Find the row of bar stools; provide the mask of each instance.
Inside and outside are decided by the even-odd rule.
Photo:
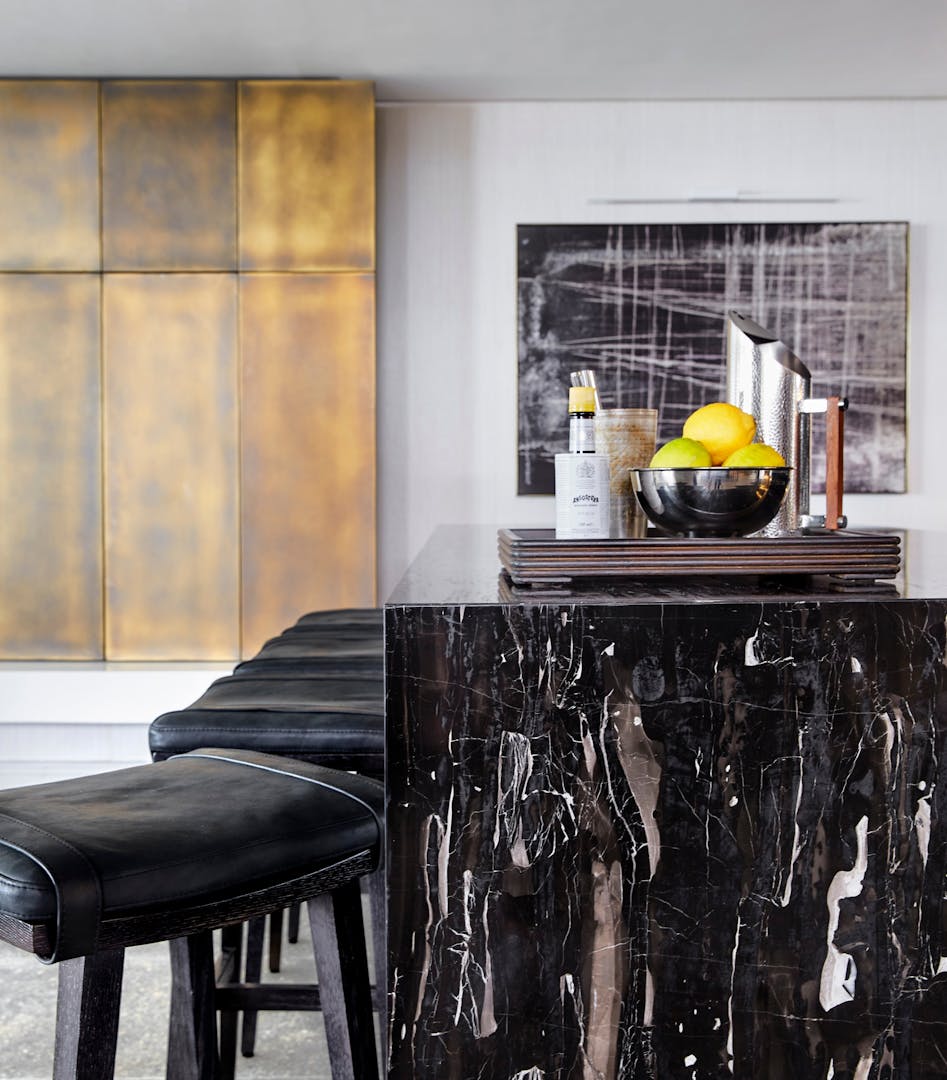
[[[380,744],[382,733],[379,721],[383,712],[384,629],[382,612],[378,609],[347,609],[307,613],[278,636],[267,641],[255,657],[238,665],[233,676],[282,679],[312,676],[330,676],[345,679],[364,678],[363,687],[372,686],[376,720],[370,731],[349,731],[352,738],[358,735],[365,740],[359,748],[363,756],[360,764],[349,750],[349,762],[354,769],[383,780],[383,750]],[[279,967],[281,914],[271,916],[270,951],[270,970],[277,971]],[[262,951],[261,927],[253,925],[248,946],[248,963],[252,964],[255,951]],[[293,943],[297,938],[299,906],[294,904],[289,913],[288,940]],[[374,882],[373,900],[384,902],[381,873]],[[373,920],[378,950],[385,944],[379,933],[380,919]],[[244,1039],[244,1053],[252,1052],[252,1036]]]
[[[221,1074],[216,1035],[216,1011],[246,1008],[250,988],[217,984],[210,933],[297,901],[308,903],[333,1080],[375,1080],[378,1074],[358,880],[377,866],[381,848],[383,787],[368,779],[263,754],[201,750],[171,760],[78,779],[0,792],[0,938],[60,967],[53,1080],[108,1080],[113,1076],[125,947],[163,940],[171,941],[172,989],[167,1077],[171,1080],[216,1080]]]
[[[305,614],[293,625],[265,643],[256,656],[238,665],[232,674],[236,678],[295,680],[331,679],[349,683],[361,691],[363,708],[367,701],[371,718],[367,721],[364,713],[346,724],[341,732],[345,739],[344,747],[337,746],[338,730],[332,736],[325,728],[311,732],[306,751],[321,756],[333,752],[333,765],[384,779],[383,721],[384,707],[384,640],[383,615],[379,609],[348,609]],[[383,1051],[386,1037],[384,1020],[385,950],[384,924],[385,892],[383,867],[369,881],[376,960],[377,1003],[382,1020],[381,1029]],[[262,967],[264,920],[255,920],[249,924],[247,942],[247,978],[259,977]],[[279,971],[283,912],[270,915],[269,970]],[[241,1049],[245,1056],[253,1055],[256,1019],[251,1012],[244,1015]],[[288,940],[294,943],[298,938],[299,904],[289,907]],[[292,754],[289,739],[293,731],[291,719],[285,717],[278,753]],[[303,688],[316,690],[312,699],[324,704],[331,700],[332,688],[322,684]],[[234,695],[233,686],[218,689],[225,694]]]
[[[384,757],[383,621],[380,610],[358,610],[311,613],[267,642],[253,658],[238,665],[232,675],[217,680],[190,707],[157,717],[150,730],[150,747],[156,761],[202,744],[261,750],[383,779]],[[369,878],[376,971],[376,1004],[380,1013],[383,1054],[386,1041],[384,999],[386,950],[384,929],[385,889],[382,869]],[[265,920],[251,920],[247,933],[245,980],[256,985],[261,977]],[[281,909],[270,916],[270,969],[278,971],[282,924]],[[246,1057],[254,1053],[256,1014],[251,1008],[244,1010],[241,1050]],[[222,1045],[227,1049],[236,1039],[235,1016],[222,1027]],[[295,941],[298,928],[298,905],[290,906],[289,938]],[[235,932],[224,941],[228,952],[239,950],[240,944]],[[286,1000],[282,991],[275,992],[272,1000]]]
[[[383,619],[380,610],[355,610],[312,613],[265,644],[255,657],[238,665],[232,675],[219,679],[188,708],[163,714],[152,723],[148,736],[152,756],[157,760],[207,744],[262,750],[384,779],[384,751]]]

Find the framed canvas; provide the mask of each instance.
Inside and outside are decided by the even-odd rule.
[[[659,410],[658,444],[680,435],[684,419],[697,407],[726,397],[726,312],[734,308],[779,336],[813,373],[813,396],[841,395],[849,400],[845,444],[845,484],[848,492],[901,492],[905,490],[908,224],[903,222],[598,225],[518,225],[518,494],[550,494],[554,492],[553,459],[567,444],[566,399],[571,371],[587,368],[595,371],[603,408],[646,407]],[[820,490],[825,473],[823,424],[813,424],[813,490]]]

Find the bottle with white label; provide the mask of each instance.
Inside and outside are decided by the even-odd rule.
[[[569,419],[570,425],[569,452],[555,455],[556,539],[600,539],[609,537],[609,502],[610,498],[609,463],[607,456],[595,452],[594,420],[595,408],[595,391],[594,387],[572,386],[569,392]]]

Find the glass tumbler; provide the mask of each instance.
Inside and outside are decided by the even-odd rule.
[[[610,471],[610,538],[640,538],[646,535],[647,519],[638,504],[631,485],[629,469],[647,467],[655,451],[657,422],[657,410],[640,408],[603,409],[595,415],[595,450],[608,456]]]

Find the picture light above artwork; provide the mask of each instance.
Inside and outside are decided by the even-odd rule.
[[[760,192],[744,191],[735,192],[702,192],[680,197],[595,197],[587,200],[589,205],[654,205],[677,204],[834,204],[846,201],[836,196],[816,195],[774,195]]]

